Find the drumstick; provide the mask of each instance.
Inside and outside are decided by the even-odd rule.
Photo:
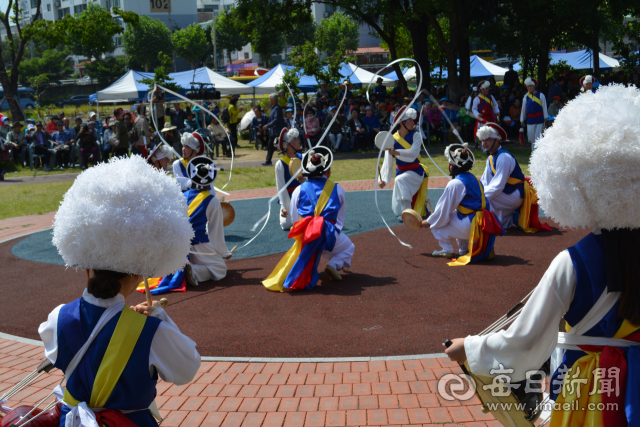
[[[430,212],[433,213],[433,209],[431,204],[430,201],[429,197],[427,197],[427,202],[429,206]]]
[[[233,254],[234,251],[238,248],[239,244],[237,244],[229,251],[231,255],[232,254]]]
[[[147,305],[148,307],[152,307],[152,300],[149,287],[148,281],[147,277],[144,277],[145,290]]]

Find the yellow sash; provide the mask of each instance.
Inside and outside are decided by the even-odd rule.
[[[288,166],[289,166],[290,162],[291,159],[286,155],[282,156],[281,160]]]
[[[603,426],[602,413],[598,408],[598,404],[602,404],[602,394],[597,386],[601,386],[599,363],[600,352],[585,352],[586,355],[578,359],[565,375],[565,381],[561,392],[557,398],[549,425],[551,427],[581,427],[585,426],[598,427]],[[623,338],[637,331],[640,327],[633,325],[625,319],[613,338]],[[562,408],[571,408],[568,410],[559,410]],[[572,328],[567,324],[568,330]]]
[[[283,285],[286,278],[299,256],[302,248],[301,238],[304,236],[301,234],[294,237],[295,242],[289,250],[283,257],[268,277],[261,283],[269,290],[283,292],[284,290]],[[314,210],[314,216],[319,216],[326,206],[335,186],[333,181],[327,179]]]
[[[493,106],[492,99],[490,98],[488,98],[483,95],[479,95],[479,98],[483,100],[489,104],[491,106]]]
[[[542,102],[539,98],[534,95],[530,93],[526,96],[542,107]]]
[[[183,158],[181,158],[180,161],[184,167],[187,172],[188,175],[188,165],[189,161],[188,161]]]
[[[125,305],[98,370],[93,386],[90,401],[88,406],[91,408],[102,408],[106,404],[129,360],[142,331],[146,321],[146,316],[140,314],[134,311]],[[70,395],[68,389],[65,390],[64,401],[72,405],[77,406],[80,402]]]
[[[189,205],[188,208],[188,214],[190,217],[193,213],[200,205],[206,198],[210,196],[210,193],[207,191],[203,191],[197,195]]]
[[[477,244],[477,248],[481,248],[483,244],[484,234],[482,230],[483,211],[486,207],[486,200],[482,185],[477,177],[474,176],[478,182],[481,194],[481,209],[477,211],[472,210],[458,204],[457,210],[461,213],[466,215],[475,213],[474,217],[471,224],[469,241],[468,244],[468,254],[459,257],[454,261],[448,263],[449,266],[460,266],[470,264],[472,257],[477,255],[473,253],[473,247]]]
[[[428,195],[428,181],[429,175],[427,167],[424,164],[420,163],[424,170],[425,174],[413,207],[416,212],[422,217],[426,217],[426,202]],[[411,146],[397,131],[393,136],[396,141],[405,149],[410,149]],[[417,159],[420,160],[420,156],[418,154]]]

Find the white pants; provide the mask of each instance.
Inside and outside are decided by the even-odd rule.
[[[193,276],[198,282],[202,282],[210,280],[218,281],[226,277],[227,269],[225,261],[221,255],[198,255],[191,253],[189,257],[192,268]],[[201,243],[194,246],[192,250],[194,252],[209,253],[216,253],[215,247],[210,243]]]
[[[412,171],[407,171],[395,177],[395,182],[393,190],[392,201],[392,208],[395,215],[400,216],[405,209],[411,209],[411,205],[413,197],[419,190],[424,178]]]
[[[353,254],[354,254],[355,246],[346,234],[336,232],[336,242],[333,251],[323,251],[322,256],[330,260],[326,263],[337,270],[339,270],[345,267],[351,267],[351,262]]]
[[[541,135],[544,128],[544,123],[539,123],[541,124],[528,124],[527,127],[527,136],[528,142],[532,144],[532,150],[535,150],[535,142]]]
[[[431,231],[433,235],[438,241],[443,250],[449,253],[454,253],[453,239],[457,241],[460,251],[459,253],[463,254],[468,251],[469,235],[470,235],[471,223],[468,216],[462,219],[458,219],[457,212],[452,212],[450,215],[448,224],[446,226],[435,228],[431,227]]]
[[[342,138],[342,134],[334,134],[330,133],[328,134],[332,149],[339,149]]]
[[[283,230],[290,230],[293,224],[290,209],[291,205],[290,194],[286,191],[282,193],[280,199],[284,199],[285,205],[280,205],[280,209],[287,209],[288,213],[287,217],[281,217],[281,211],[278,213],[279,217],[280,225]]]
[[[516,190],[512,194],[507,194],[503,192],[493,195],[489,201],[490,203],[491,211],[495,213],[496,216],[505,230],[516,225],[513,222],[513,213],[522,206],[523,200],[520,196],[520,192]]]

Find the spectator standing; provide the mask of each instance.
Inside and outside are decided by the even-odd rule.
[[[351,115],[351,119],[347,121],[347,125],[350,129],[353,140],[353,146],[355,150],[363,151],[366,147],[366,141],[365,134],[366,132],[365,127],[361,120],[359,120],[358,115],[359,114],[357,110],[354,110]]]
[[[320,84],[320,88],[317,92],[316,95],[316,99],[319,100],[321,99],[327,101],[325,100],[331,99],[332,96],[330,91],[327,88],[327,84],[325,81],[321,81]]]
[[[165,110],[164,105],[165,99],[164,94],[159,87],[156,87],[153,96],[152,100],[153,106],[153,111],[155,118],[157,121],[157,126],[163,129],[165,120]]]
[[[284,90],[280,90],[278,93],[278,100],[277,104],[281,107],[285,107],[287,104],[287,102],[285,92]]]
[[[342,99],[345,94],[345,90],[346,92],[346,97],[347,99],[352,98],[353,100],[354,96],[352,92],[351,91],[351,90],[353,86],[350,82],[347,82],[347,85],[341,84],[340,86],[341,90],[338,95],[338,100],[342,100]]]
[[[131,120],[131,114],[124,111],[121,107],[114,112],[115,121],[114,128],[114,152],[116,156],[121,157],[128,155],[129,146],[131,142],[137,140],[137,134],[134,127],[132,129]]]
[[[386,89],[383,85],[383,79],[379,76],[377,80],[377,85],[374,87],[373,92],[379,100],[384,100],[387,95],[387,93]]]
[[[402,97],[402,90],[400,86],[400,81],[398,80],[397,79],[396,83],[391,92],[391,96],[398,100]]]
[[[51,158],[51,153],[49,150],[51,146],[50,139],[51,141],[51,135],[43,130],[43,124],[39,120],[36,124],[36,130],[31,134],[30,138],[30,142],[34,155],[44,155],[43,166],[43,170],[48,171],[50,170],[48,166],[50,162]]]
[[[274,139],[279,136],[280,133],[285,126],[284,119],[282,113],[282,109],[279,105],[279,95],[275,93],[272,93],[269,98],[269,102],[271,109],[269,121],[263,128],[264,131],[269,131],[269,142],[267,145],[267,155],[265,161],[261,166],[272,166],[272,158],[274,150]]]
[[[519,83],[519,78],[518,74],[513,68],[513,63],[509,63],[508,66],[508,71],[505,73],[503,83],[503,87],[506,86],[511,89],[515,87],[517,80]]]
[[[436,138],[436,140],[443,142],[443,123],[442,114],[436,103],[432,101],[430,108],[427,113],[426,117],[429,124],[430,130],[430,135],[434,135]]]
[[[548,94],[548,102],[551,103],[555,96],[562,97],[564,78],[561,76],[559,76],[558,80],[549,85]]]
[[[48,134],[52,134],[52,133],[57,131],[57,122],[59,119],[57,115],[52,115],[51,118],[50,122],[47,123],[46,129],[45,129]],[[3,118],[3,122],[4,124],[4,120]]]
[[[69,167],[69,163],[71,151],[71,144],[74,142],[69,133],[65,132],[63,121],[58,120],[57,125],[57,130],[51,136],[52,144],[53,144],[56,155],[57,166],[61,169],[66,169]]]
[[[327,122],[325,125],[325,130],[333,119],[335,115],[335,119],[329,128],[328,136],[330,143],[330,147],[333,152],[338,152],[343,135],[342,134],[342,128],[344,124],[344,119],[339,115],[336,107],[332,106],[329,110],[329,115],[332,116],[327,118]]]
[[[84,122],[80,129],[80,133],[75,137],[80,147],[80,152],[82,159],[82,169],[85,170],[88,168],[88,163],[90,156],[92,156],[94,164],[98,164],[99,158],[98,142],[96,138],[95,133],[90,130],[88,124]],[[116,146],[116,154],[118,152]]]
[[[321,124],[319,118],[315,116],[315,108],[309,108],[306,112],[305,124],[308,136],[310,141],[313,146],[315,146],[320,136]]]
[[[137,132],[138,137],[135,143],[133,151],[137,154],[141,154],[144,158],[148,158],[148,146],[150,142],[150,130],[149,123],[146,116],[146,104],[139,104],[137,107],[137,116],[134,123],[134,126]]]
[[[112,146],[106,142],[114,135],[113,127],[113,119],[106,118],[104,125],[103,141],[102,148],[102,161],[106,161],[109,159],[109,155],[111,151]]]
[[[186,115],[187,111],[181,109],[180,103],[176,102],[174,105],[174,109],[166,108],[166,115],[170,117],[171,124],[177,128],[177,130],[181,130],[185,128],[184,122],[187,116]],[[116,127],[117,129],[117,124]]]
[[[373,149],[375,138],[380,131],[382,126],[380,121],[377,116],[373,114],[373,110],[371,106],[367,106],[365,110],[366,115],[361,119],[365,126],[366,149]]]
[[[243,111],[245,107],[237,107],[238,97],[234,97],[230,99],[228,108],[229,114],[229,131],[231,139],[231,150],[235,151],[236,147],[238,143],[238,117],[239,113]]]
[[[255,135],[255,149],[258,150],[261,148],[262,150],[266,150],[268,141],[267,134],[263,129],[267,122],[267,117],[262,114],[262,110],[259,104],[253,108],[255,116],[252,120],[251,124],[251,128],[254,129]]]
[[[19,161],[20,156],[22,156],[23,162],[20,163],[25,168],[28,157],[28,149],[27,138],[25,134],[22,130],[22,124],[19,122],[14,122],[12,129],[7,135],[6,141],[10,146],[12,153],[14,161]]]
[[[528,92],[525,96],[522,103],[523,107],[521,113],[520,119],[522,128],[526,123],[527,127],[526,131],[528,140],[531,145],[533,150],[535,150],[535,142],[541,135],[547,121],[548,116],[546,99],[544,95],[536,90],[537,83],[535,79],[527,78],[525,82]]]

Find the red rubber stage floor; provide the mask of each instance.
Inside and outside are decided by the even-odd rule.
[[[413,232],[402,226],[393,227],[399,237],[412,245],[413,249],[404,248],[385,228],[351,236],[356,248],[351,268],[346,273],[342,282],[330,282],[325,274],[321,272],[319,285],[313,290],[285,294],[268,292],[261,283],[278,261],[282,254],[229,261],[229,275],[220,282],[207,282],[184,293],[170,293],[168,312],[183,332],[196,341],[201,356],[265,357],[340,357],[381,356],[441,353],[443,339],[478,333],[507,311],[535,286],[556,254],[580,240],[587,231],[561,230],[550,220],[542,219],[553,226],[553,231],[531,235],[511,229],[506,236],[496,238],[496,261],[450,268],[443,259],[431,258],[430,253],[439,247],[429,230]],[[0,285],[0,332],[38,340],[37,328],[51,310],[80,296],[86,283],[86,273],[54,265],[22,260],[9,252],[21,238],[0,245],[0,264],[3,270]],[[144,296],[137,293],[127,300],[131,304],[144,301]]]

